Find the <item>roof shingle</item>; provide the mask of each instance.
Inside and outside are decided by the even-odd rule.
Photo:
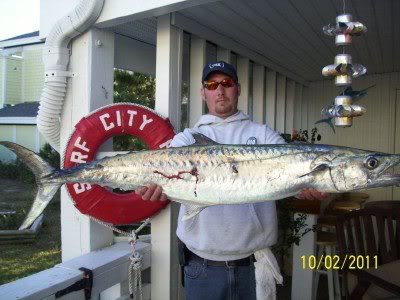
[[[39,106],[39,102],[24,102],[26,103],[22,103],[11,106],[7,106],[1,109],[0,110],[0,117],[36,117],[37,115],[38,110]]]
[[[3,40],[0,41],[0,42],[14,40],[33,37],[39,36],[39,31],[35,31],[33,32],[24,34],[10,38]]]

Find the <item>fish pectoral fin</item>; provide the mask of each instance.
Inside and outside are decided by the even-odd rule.
[[[202,205],[191,204],[187,205],[184,205],[187,207],[187,211],[186,212],[182,218],[182,221],[186,221],[198,215],[203,209],[207,207],[207,206]]]
[[[192,145],[218,145],[218,143],[204,135],[200,133],[193,133],[192,135],[195,141],[196,142]]]
[[[313,175],[318,172],[328,170],[326,169],[330,169],[330,166],[328,164],[324,163],[322,164],[320,164],[313,168],[311,172],[305,174],[300,176],[300,178],[310,175]]]

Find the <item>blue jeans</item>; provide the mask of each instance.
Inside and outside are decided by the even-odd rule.
[[[200,261],[196,260],[191,260],[184,268],[185,293],[187,300],[256,300],[255,268],[253,264],[246,266],[229,267],[227,266],[208,266]]]

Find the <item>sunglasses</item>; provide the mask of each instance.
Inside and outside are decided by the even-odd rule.
[[[225,79],[219,82],[215,81],[212,81],[204,82],[203,86],[208,90],[216,90],[221,83],[222,87],[227,88],[233,87],[235,85],[235,81],[232,79]]]

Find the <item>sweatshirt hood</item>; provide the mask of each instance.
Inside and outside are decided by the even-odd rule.
[[[195,125],[194,127],[200,127],[204,125],[223,125],[228,123],[246,121],[244,120],[249,120],[249,116],[245,114],[241,111],[239,111],[225,119],[221,118],[220,117],[208,114],[201,116],[199,120]]]

